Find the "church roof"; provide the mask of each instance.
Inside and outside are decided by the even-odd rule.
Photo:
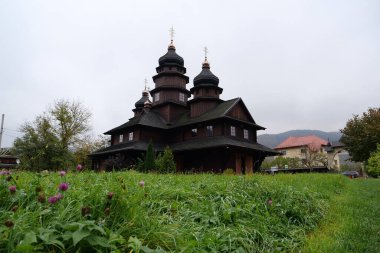
[[[202,149],[222,147],[234,147],[242,149],[248,149],[266,152],[267,154],[272,155],[278,154],[274,150],[257,143],[253,143],[237,139],[238,138],[223,136],[217,136],[210,138],[204,138],[194,139],[170,145],[164,145],[160,143],[155,143],[153,148],[157,151],[164,151],[165,146],[169,146],[173,151],[178,152],[190,150]],[[92,156],[100,155],[123,151],[131,150],[146,151],[149,144],[148,142],[136,141],[113,145],[99,150],[98,150],[90,155]]]
[[[219,147],[231,147],[244,148],[267,152],[268,154],[272,154],[274,155],[278,153],[273,150],[267,147],[258,143],[254,143],[238,139],[234,137],[226,136],[215,136],[209,139],[205,138],[193,139],[191,140],[173,144],[171,147],[173,151],[184,151],[198,149],[203,149]]]
[[[227,115],[230,110],[238,103],[243,100],[240,98],[235,98],[230,100],[224,101],[219,104],[214,108],[207,112],[197,117],[190,117],[190,112],[185,113],[176,121],[169,124],[159,115],[159,113],[152,110],[148,111],[144,110],[142,114],[138,116],[133,117],[127,122],[104,133],[105,134],[111,134],[120,130],[130,127],[138,125],[154,127],[155,128],[168,129],[185,126],[207,121],[214,120],[221,118],[228,118],[234,120],[238,120]],[[239,120],[243,122],[254,126],[258,129],[266,129],[263,127],[258,125],[253,122],[249,122],[241,120]]]

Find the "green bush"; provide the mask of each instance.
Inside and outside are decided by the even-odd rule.
[[[377,145],[377,150],[371,154],[370,158],[368,160],[366,168],[368,175],[372,176],[373,177],[379,177],[380,175],[380,144]]]
[[[156,167],[160,173],[172,173],[176,171],[176,165],[175,163],[173,154],[171,149],[167,146],[164,151],[163,154],[159,154],[155,162],[156,166]]]

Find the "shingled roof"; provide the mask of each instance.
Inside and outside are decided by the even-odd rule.
[[[227,115],[230,110],[238,103],[243,100],[240,98],[235,98],[230,100],[224,101],[219,104],[214,108],[207,112],[197,117],[191,118],[189,112],[184,113],[178,120],[169,124],[155,111],[145,111],[140,115],[132,118],[127,122],[104,133],[105,134],[111,134],[120,130],[137,125],[149,126],[154,128],[169,129],[187,125],[190,125],[202,122],[213,120],[220,118],[229,118],[237,120]],[[266,129],[261,126],[251,122],[244,121],[244,123],[254,126],[258,129]]]

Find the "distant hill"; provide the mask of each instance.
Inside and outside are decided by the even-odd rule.
[[[291,136],[298,137],[309,135],[314,135],[326,140],[335,141],[340,139],[342,135],[340,132],[326,132],[318,130],[293,130],[282,133],[276,134],[268,134],[258,135],[258,141],[259,143],[269,147],[273,148],[286,139]]]

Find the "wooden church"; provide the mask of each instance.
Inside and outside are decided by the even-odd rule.
[[[157,74],[152,78],[156,86],[150,92],[145,89],[140,99],[135,103],[134,116],[125,123],[104,133],[111,136],[111,146],[98,150],[90,155],[93,168],[98,170],[109,169],[110,166],[125,167],[135,164],[138,157],[143,157],[151,140],[155,150],[159,152],[164,150],[167,145],[172,149],[178,172],[194,171],[199,172],[213,171],[220,172],[227,168],[232,168],[238,175],[257,171],[266,156],[277,154],[274,150],[257,143],[257,131],[266,129],[256,123],[241,98],[236,98],[225,101],[219,98],[223,90],[219,85],[219,78],[212,73],[206,56],[200,73],[194,78],[192,87],[188,90],[189,77],[185,75],[186,71],[183,58],[177,54],[172,40],[165,55],[159,58],[159,65],[156,69]],[[148,94],[152,96],[152,102]]]

